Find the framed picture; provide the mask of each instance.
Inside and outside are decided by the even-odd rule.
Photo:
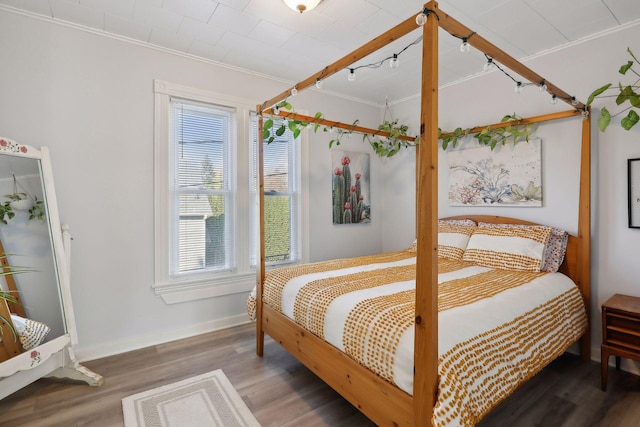
[[[499,146],[492,150],[490,146],[482,146],[461,150],[454,150],[447,152],[447,156],[449,171],[449,206],[479,206],[538,207],[542,206],[541,143],[541,139],[533,139],[528,142]]]
[[[628,159],[628,206],[629,228],[640,228],[640,158],[633,159]]]
[[[370,173],[369,154],[336,150],[331,150],[332,156],[332,196],[333,224],[365,224],[371,222],[370,181]]]

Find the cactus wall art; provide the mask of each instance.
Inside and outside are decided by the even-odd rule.
[[[541,139],[534,139],[527,142],[522,141],[516,144],[499,145],[493,151],[488,145],[465,149],[452,150],[447,152],[447,157],[449,169],[449,206],[519,206],[538,207],[542,206],[541,147]]]
[[[332,196],[333,224],[340,224],[369,223],[371,219],[370,190],[370,173],[369,154],[336,150],[332,150]]]

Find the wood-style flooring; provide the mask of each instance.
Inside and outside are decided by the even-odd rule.
[[[264,358],[255,356],[254,324],[237,327],[84,363],[89,368],[106,377],[102,387],[90,387],[81,383],[43,378],[0,401],[0,426],[39,426],[123,426],[121,399],[126,396],[221,368],[263,427],[272,426],[373,426],[371,422],[303,366],[277,344],[267,338]],[[623,427],[640,426],[640,377],[610,368],[608,392],[600,390],[600,368],[597,362],[582,362],[577,356],[565,354],[528,382],[492,412],[478,425],[482,427],[507,426],[562,426],[569,427],[600,426]]]

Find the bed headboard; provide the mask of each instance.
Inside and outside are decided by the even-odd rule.
[[[578,243],[578,238],[572,235],[569,235],[566,252],[563,263],[560,268],[559,271],[571,278],[574,282],[578,283],[577,255]],[[545,225],[515,218],[501,216],[487,215],[461,215],[442,218],[440,219],[470,219],[477,223],[481,222],[492,223],[535,225]]]

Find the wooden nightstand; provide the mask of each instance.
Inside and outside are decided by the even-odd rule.
[[[606,390],[607,382],[608,364],[609,356],[613,355],[616,356],[616,368],[620,370],[620,357],[630,358],[636,360],[640,360],[640,298],[625,295],[615,294],[602,305],[602,329],[603,335],[601,349],[601,384],[602,390]]]

